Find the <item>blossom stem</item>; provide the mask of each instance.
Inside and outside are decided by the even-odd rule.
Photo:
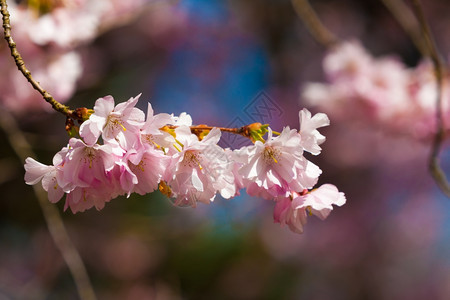
[[[190,126],[191,132],[196,135],[198,136],[199,135],[203,132],[212,130],[213,128],[217,128],[223,132],[228,132],[234,134],[240,135],[245,137],[250,138],[250,130],[248,127],[248,125],[240,127],[241,128],[235,128],[219,127],[203,125],[193,125],[195,126]],[[175,129],[179,126],[172,125],[168,125],[167,128],[171,129]]]
[[[66,229],[63,221],[56,206],[50,203],[44,190],[36,184],[33,187],[40,206],[50,234],[56,246],[59,250],[72,276],[76,286],[80,299],[87,300],[95,300],[96,296],[88,275],[86,268],[80,255],[70,238]],[[20,129],[15,119],[7,112],[0,110],[0,126],[6,134],[13,150],[22,162],[28,157],[35,157],[32,151],[31,146],[27,141],[23,133]]]
[[[69,117],[79,120],[82,120],[77,115],[76,111],[69,109],[69,107],[62,104],[55,100],[50,93],[43,89],[39,83],[32,77],[31,73],[27,68],[23,59],[17,49],[17,46],[13,39],[11,35],[10,14],[7,8],[7,4],[6,0],[0,0],[1,12],[2,16],[3,24],[4,37],[10,49],[11,56],[13,57],[16,64],[19,70],[24,76],[36,91],[37,91],[42,95],[43,99],[51,105],[53,109]]]
[[[404,30],[410,37],[412,41],[422,55],[427,56],[429,55],[428,47],[424,42],[422,36],[421,30],[421,26],[414,14],[409,7],[405,4],[403,0],[381,0],[394,17]]]
[[[436,133],[433,142],[429,160],[429,169],[432,176],[441,190],[450,198],[450,186],[445,174],[439,164],[439,158],[438,158],[445,136],[445,126],[442,114],[442,97],[443,75],[443,63],[440,54],[439,54],[428,24],[425,17],[420,0],[412,0],[412,5],[413,11],[420,25],[420,29],[424,42],[424,44],[427,48],[427,52],[433,63],[436,80],[437,97],[436,98]]]
[[[316,41],[327,48],[329,48],[333,46],[339,42],[338,38],[330,31],[323,24],[318,17],[316,13],[307,0],[292,0],[292,4],[296,12],[299,17],[304,23],[308,30]]]

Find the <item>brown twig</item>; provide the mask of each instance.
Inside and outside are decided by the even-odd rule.
[[[217,128],[221,130],[223,132],[227,132],[241,135],[243,132],[243,128],[246,126],[239,128],[234,128],[218,127],[210,126],[202,124],[200,125],[196,125],[190,126],[191,132],[195,134],[200,133],[202,133],[204,131],[209,131],[213,129],[213,128]],[[164,127],[166,127],[169,129],[175,129],[179,126],[173,125],[168,125]]]
[[[338,38],[325,27],[318,17],[314,10],[309,3],[308,0],[292,0],[292,4],[297,14],[303,22],[311,34],[317,42],[328,48],[332,47],[334,45],[338,42]]]
[[[6,0],[0,0],[1,11],[3,23],[4,37],[7,42],[10,49],[11,54],[18,68],[35,90],[37,90],[47,102],[51,105],[53,109],[67,116],[72,118],[79,119],[76,114],[75,111],[71,110],[66,106],[60,103],[53,98],[50,93],[43,89],[39,83],[32,76],[30,71],[26,68],[25,63],[19,52],[18,52],[16,44],[13,40],[11,35],[10,14],[7,8],[7,4]]]
[[[417,48],[423,56],[429,56],[429,48],[424,42],[421,30],[421,25],[409,7],[401,0],[381,0],[391,13],[396,20],[410,37],[412,41]]]
[[[34,185],[33,188],[41,208],[51,236],[55,244],[61,253],[66,263],[73,278],[81,299],[92,300],[96,299],[94,291],[84,264],[78,252],[72,242],[67,232],[62,219],[57,208],[48,201],[45,191],[38,185]],[[6,134],[12,148],[22,162],[29,156],[35,157],[32,151],[29,143],[28,143],[14,118],[7,112],[0,110],[0,125]]]
[[[205,125],[203,124],[190,126],[190,129],[192,133],[198,136],[199,136],[206,131],[210,131],[214,128],[218,128],[221,131],[243,136],[243,137],[251,139],[253,141],[254,138],[251,133],[256,130],[260,130],[264,125],[260,123],[254,123],[247,125],[237,128],[217,127]],[[167,125],[160,129],[164,130],[165,128],[170,129],[175,129],[179,126],[173,125]],[[265,133],[266,131],[265,132],[264,130],[259,133]]]
[[[429,160],[429,169],[434,179],[442,191],[450,198],[450,186],[445,174],[439,164],[439,154],[442,147],[442,144],[445,138],[445,126],[442,114],[442,98],[443,76],[443,64],[435,43],[432,36],[431,31],[425,17],[420,0],[412,0],[412,5],[413,11],[420,25],[420,28],[424,43],[427,48],[427,52],[433,63],[436,79],[437,96],[436,103],[436,133],[433,142]]]

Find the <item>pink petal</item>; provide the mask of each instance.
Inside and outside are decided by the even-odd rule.
[[[24,167],[26,171],[25,176],[25,180],[26,184],[31,185],[33,185],[40,181],[45,174],[51,171],[54,167],[45,165],[37,161],[32,158],[28,157],[25,162],[25,163]]]

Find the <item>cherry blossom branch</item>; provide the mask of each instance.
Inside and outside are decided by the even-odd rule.
[[[309,3],[308,0],[292,0],[292,4],[296,12],[299,17],[304,23],[308,30],[317,42],[328,48],[338,43],[338,39],[333,33],[328,30],[320,20],[314,10]]]
[[[69,107],[62,104],[55,100],[50,93],[43,89],[39,83],[32,77],[31,73],[27,68],[23,59],[17,49],[17,46],[13,39],[11,35],[10,14],[7,8],[7,4],[6,0],[0,0],[1,11],[3,23],[4,37],[10,49],[11,54],[18,68],[35,90],[39,92],[42,95],[43,99],[51,105],[53,109],[73,119],[82,120],[82,116],[79,115],[78,110],[73,110],[69,109]]]
[[[60,251],[67,266],[73,278],[81,299],[90,300],[95,300],[96,298],[94,291],[84,264],[77,250],[73,244],[64,225],[63,221],[56,206],[52,205],[48,200],[45,191],[37,185],[33,185],[34,191],[39,203],[50,234],[56,246]],[[10,145],[22,162],[29,156],[35,156],[32,152],[30,144],[28,143],[14,118],[7,112],[0,110],[0,126],[7,135]]]
[[[442,97],[443,75],[443,63],[439,54],[435,43],[432,36],[431,31],[425,17],[420,0],[412,0],[412,5],[413,11],[420,25],[420,29],[424,42],[424,44],[427,48],[427,52],[433,63],[436,79],[437,98],[436,99],[436,132],[432,146],[429,162],[429,169],[435,181],[442,191],[450,198],[450,186],[445,174],[439,164],[439,153],[442,147],[442,144],[445,138],[444,121],[442,115]]]
[[[218,128],[220,131],[240,135],[246,138],[248,138],[255,142],[255,140],[261,140],[264,135],[267,131],[268,124],[264,125],[258,122],[237,128],[217,127],[205,125],[203,124],[190,126],[191,132],[196,135],[199,136],[206,131],[210,131],[214,128]],[[164,127],[168,129],[174,129],[179,126],[173,125],[169,125]]]
[[[429,56],[429,51],[427,45],[424,43],[421,31],[421,26],[414,14],[408,6],[401,0],[381,0],[405,31],[410,37],[412,41],[423,56]]]

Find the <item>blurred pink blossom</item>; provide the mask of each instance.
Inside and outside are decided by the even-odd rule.
[[[426,61],[414,69],[408,68],[396,58],[390,57],[374,58],[356,41],[342,43],[333,49],[324,57],[323,68],[329,83],[309,83],[304,86],[301,97],[308,103],[319,107],[337,119],[347,122],[354,119],[370,122],[375,126],[381,126],[385,130],[394,134],[403,134],[412,136],[418,139],[428,139],[435,131],[436,83],[431,63]],[[448,75],[444,80],[442,103],[445,119],[449,119],[450,115],[449,101],[450,97],[449,84],[449,79]]]
[[[303,233],[303,227],[307,221],[307,214],[309,213],[315,215],[323,220],[327,217],[333,208],[332,204],[340,206],[344,205],[346,201],[344,194],[337,189],[334,185],[329,184],[325,184],[312,191],[298,194],[294,192],[287,197],[278,197],[274,212],[274,221],[283,225],[288,225],[292,232]]]

